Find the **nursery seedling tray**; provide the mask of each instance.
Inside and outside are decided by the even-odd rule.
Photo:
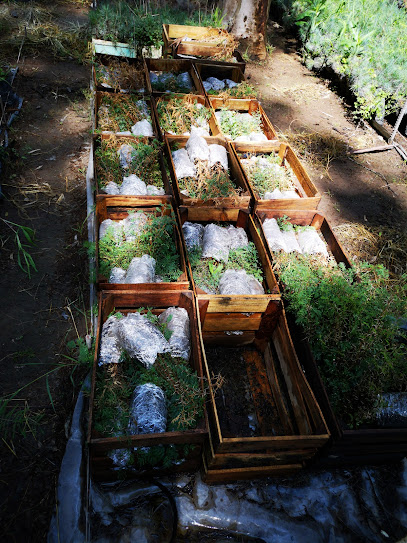
[[[147,214],[161,215],[161,214],[169,216],[173,212],[171,206],[164,206],[156,207],[154,206],[146,207],[143,200],[137,202],[134,198],[130,204],[126,200],[123,206],[123,197],[117,197],[113,196],[109,199],[99,195],[96,200],[96,264],[97,286],[99,290],[144,292],[143,291],[166,293],[173,291],[185,291],[190,288],[187,271],[187,266],[184,248],[176,218],[175,217],[173,237],[179,256],[179,263],[181,274],[176,281],[170,282],[129,284],[131,283],[109,283],[108,278],[99,274],[99,227],[102,221],[109,219],[116,221],[122,220],[128,216],[130,211],[136,212],[141,211]]]
[[[192,83],[193,81],[194,88],[191,92],[191,94],[202,95],[206,95],[200,79],[193,64],[190,60],[176,59],[157,59],[145,58],[144,62],[145,78],[147,82],[147,87],[150,94],[163,93],[154,89],[151,84],[150,73],[152,71],[167,72],[177,74],[187,72],[190,76]],[[176,91],[172,94],[186,94],[181,92]]]
[[[101,130],[99,126],[98,117],[98,112],[101,105],[104,97],[109,98],[113,95],[118,96],[123,103],[127,101],[136,99],[138,95],[134,94],[129,94],[105,92],[96,91],[94,103],[95,107],[94,111],[93,128],[93,132],[99,132],[103,134],[111,134],[115,131],[107,130]],[[154,113],[154,109],[150,98],[143,95],[139,95],[138,99],[145,101],[150,114],[150,121],[152,125],[153,129],[154,136],[157,137],[159,133],[159,131]],[[134,136],[143,138],[145,136]]]
[[[234,65],[235,66],[228,65],[226,66],[222,65],[210,64],[206,62],[198,63],[194,61],[196,70],[199,76],[202,83],[210,77],[214,77],[220,80],[229,79],[233,81],[238,84],[247,81],[242,70],[241,67]],[[218,91],[212,94],[205,91],[206,95],[208,99],[222,93],[223,91]]]
[[[192,292],[117,292],[107,291],[100,294],[99,299],[99,316],[96,337],[96,344],[92,378],[87,441],[89,446],[91,471],[93,476],[96,480],[115,480],[124,475],[123,470],[115,469],[108,453],[114,449],[144,447],[173,444],[178,445],[188,444],[195,445],[194,449],[181,465],[174,465],[166,471],[172,472],[177,471],[194,471],[200,467],[203,442],[207,439],[208,427],[206,409],[203,405],[204,414],[195,429],[160,433],[142,434],[119,437],[105,437],[98,434],[94,428],[94,409],[96,374],[98,370],[98,361],[103,323],[113,311],[119,311],[123,314],[134,312],[139,308],[152,308],[153,314],[158,314],[167,308],[172,306],[185,308],[189,315],[191,338],[191,354],[189,364],[196,372],[203,392],[202,348],[199,337],[195,304]],[[162,473],[166,470],[151,469],[146,472],[152,474]],[[127,473],[131,476],[136,474],[134,469],[129,468]]]
[[[104,133],[94,138],[93,145],[93,170],[94,168],[93,178],[95,183],[97,195],[101,198],[106,198],[108,202],[113,198],[116,206],[122,206],[131,205],[131,203],[140,204],[142,203],[146,206],[151,206],[163,204],[171,204],[172,200],[172,192],[170,183],[164,161],[164,156],[161,149],[158,157],[162,178],[165,195],[160,196],[146,195],[110,195],[105,193],[99,187],[97,171],[97,158],[94,151],[100,146],[102,141],[107,141],[113,137],[118,142],[117,149],[124,143],[132,143],[136,142],[151,143],[154,138],[140,138],[132,136],[123,136]],[[122,169],[123,177],[124,173]]]
[[[146,81],[143,61],[141,59],[127,58],[121,58],[116,56],[103,54],[95,54],[93,59],[92,72],[92,77],[95,90],[105,92],[120,92],[125,93],[129,92],[136,93],[142,93],[147,92],[148,87]],[[119,63],[127,66],[129,70],[137,70],[140,74],[143,85],[142,87],[133,83],[129,85],[115,87],[105,86],[103,85],[101,80],[98,78],[96,66],[100,66],[109,69],[114,69],[113,65]]]
[[[209,315],[204,302],[198,299],[200,327],[204,348],[203,361],[208,383],[208,394],[209,440],[204,449],[204,475],[207,483],[231,482],[237,480],[290,474],[304,467],[329,440],[329,432],[320,408],[299,364],[290,335],[283,308],[277,313],[277,318],[272,321],[244,347],[231,343],[226,348],[221,337],[215,341],[205,330],[205,321]],[[219,391],[213,385],[213,375],[220,375],[225,379]],[[254,430],[253,419],[257,422]]]
[[[209,103],[205,96],[195,95],[184,95],[164,93],[156,93],[152,99],[152,105],[154,113],[156,117],[157,125],[159,127],[159,131],[160,139],[163,140],[164,138],[164,134],[173,135],[184,135],[182,134],[171,134],[164,131],[160,125],[160,121],[157,110],[157,101],[161,98],[167,101],[173,98],[181,99],[184,101],[191,101],[201,104],[210,110],[211,115],[208,121],[210,133],[211,136],[218,136],[220,133],[220,131],[214,115]]]
[[[209,96],[209,102],[214,110],[218,110],[222,108],[233,110],[237,112],[253,114],[254,113],[260,112],[262,129],[268,140],[276,140],[277,136],[276,131],[263,109],[261,105],[257,100],[251,99],[243,99],[229,98],[224,100],[218,97]],[[220,124],[215,116],[215,118],[220,135],[222,132]],[[231,137],[227,137],[228,141],[232,141]],[[267,142],[260,142],[262,145],[267,144]]]
[[[205,224],[212,222],[229,224],[244,228],[250,241],[254,243],[263,269],[265,290],[270,292],[262,295],[212,295],[206,293],[195,285],[189,260],[187,262],[191,282],[195,293],[202,307],[206,308],[206,317],[202,327],[207,339],[213,337],[216,341],[220,336],[225,344],[229,342],[242,344],[249,343],[267,327],[270,321],[273,322],[281,308],[281,298],[276,280],[272,270],[270,262],[260,236],[256,229],[252,218],[248,212],[237,209],[201,207],[179,207],[180,225],[187,221]]]
[[[228,154],[228,170],[230,177],[236,188],[242,189],[241,195],[236,197],[228,197],[205,200],[186,196],[181,193],[171,153],[172,148],[175,144],[180,148],[184,148],[189,138],[188,136],[173,136],[165,135],[165,141],[168,159],[170,166],[170,174],[172,179],[173,191],[178,205],[185,206],[218,206],[224,208],[232,208],[249,209],[251,197],[247,183],[234,155],[229,144],[223,138],[217,137],[206,137],[207,145],[214,144],[222,145],[226,150]]]
[[[253,211],[265,209],[279,209],[290,210],[317,209],[320,202],[321,196],[309,176],[307,172],[290,146],[286,143],[274,142],[266,143],[266,145],[234,142],[231,146],[236,157],[239,165],[245,177],[253,199]],[[259,198],[258,192],[252,183],[244,165],[240,161],[240,153],[261,154],[269,154],[278,155],[282,162],[291,167],[294,177],[295,189],[300,198],[268,199],[263,199]]]

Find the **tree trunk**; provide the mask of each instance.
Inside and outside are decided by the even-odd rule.
[[[261,60],[266,59],[266,43],[267,21],[271,0],[223,0],[224,21],[228,26],[229,31],[247,45],[250,55],[254,56]]]

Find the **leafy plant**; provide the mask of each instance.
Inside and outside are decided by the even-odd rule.
[[[252,154],[248,153],[244,155],[243,166],[253,187],[257,191],[259,198],[264,198],[265,193],[272,191],[277,188],[281,191],[291,190],[295,190],[295,176],[290,166],[282,161],[278,154]]]
[[[21,270],[31,278],[31,274],[32,270],[37,271],[35,263],[31,255],[27,249],[34,246],[35,242],[35,231],[29,227],[15,223],[3,218],[0,219],[14,234],[14,239],[17,249],[17,262]]]
[[[249,116],[243,115],[237,111],[226,109],[228,108],[221,108],[218,118],[223,134],[232,138],[233,140],[240,136],[249,136],[249,134],[253,132],[262,133],[262,128],[261,115],[258,113],[253,113]]]
[[[157,100],[157,111],[160,125],[163,132],[168,132],[174,134],[181,135],[191,130],[191,126],[205,126],[210,118],[211,114],[210,110],[197,102],[197,100],[189,96],[183,98],[171,97],[162,97]]]
[[[130,131],[131,127],[138,122],[144,119],[151,120],[147,104],[145,101],[136,96],[130,95],[123,95],[119,93],[106,93],[102,99],[98,111],[98,130],[118,132]]]
[[[243,81],[236,86],[222,91],[218,91],[213,89],[207,91],[209,95],[218,95],[220,99],[228,99],[229,97],[246,99],[253,98],[253,99],[257,98],[257,92],[256,88],[245,81]]]

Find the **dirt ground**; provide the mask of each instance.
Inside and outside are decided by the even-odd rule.
[[[45,540],[55,500],[55,489],[71,414],[83,371],[72,372],[73,368],[66,357],[66,341],[85,334],[88,303],[87,255],[82,243],[87,236],[85,171],[88,158],[90,135],[89,89],[90,67],[71,60],[56,60],[50,53],[26,54],[23,47],[15,91],[24,98],[23,108],[11,130],[11,160],[1,180],[4,197],[0,203],[1,218],[35,229],[37,242],[31,253],[38,269],[30,278],[19,269],[12,230],[0,222],[1,258],[0,294],[3,306],[1,332],[0,376],[3,396],[19,390],[12,403],[19,410],[21,421],[14,435],[0,441],[0,497],[3,541],[39,542]],[[265,65],[248,64],[246,74],[259,90],[262,104],[280,135],[288,139],[299,153],[322,196],[320,209],[334,226],[346,223],[358,223],[367,227],[388,225],[401,231],[406,230],[407,194],[407,167],[395,151],[372,154],[346,156],[346,150],[383,145],[383,140],[365,124],[357,126],[352,120],[350,109],[323,80],[306,70],[300,62],[297,42],[274,24],[273,29],[274,52]],[[61,14],[70,20],[82,20],[87,15],[84,7],[62,3]],[[352,256],[352,243],[344,239],[345,245]],[[16,56],[9,55],[8,62],[15,66]]]

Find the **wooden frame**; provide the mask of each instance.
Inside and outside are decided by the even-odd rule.
[[[163,56],[176,53],[188,55],[208,56],[212,56],[217,54],[221,48],[225,37],[225,30],[216,28],[169,24],[163,24],[163,39],[164,43],[163,50]],[[180,41],[185,37],[189,37],[192,41]],[[212,42],[204,41],[205,38],[214,38]],[[214,39],[218,37],[218,41]]]
[[[94,85],[94,90],[102,92],[117,92],[130,91],[130,93],[142,94],[148,92],[148,86],[145,74],[144,65],[143,60],[134,58],[120,57],[106,54],[96,53],[92,60],[92,77]],[[132,66],[140,65],[143,71],[142,73],[143,77],[144,85],[143,90],[131,88],[127,89],[119,89],[117,90],[111,87],[105,87],[98,83],[95,65],[98,64],[109,68],[109,63],[113,61],[117,61],[125,63],[125,62]]]
[[[164,204],[172,204],[172,190],[170,182],[168,178],[166,167],[164,161],[164,156],[161,148],[159,155],[159,164],[161,172],[165,194],[161,196],[145,195],[124,195],[120,196],[122,203],[118,205],[130,205],[133,201],[138,204],[142,203],[146,206],[150,206]],[[131,136],[114,135],[109,133],[103,133],[99,136],[94,136],[94,144],[93,149],[94,157],[93,164],[94,172],[93,177],[95,185],[96,193],[98,196],[106,198],[108,201],[113,198],[117,203],[119,196],[106,194],[99,187],[97,175],[97,159],[95,152],[102,141],[107,140],[113,137],[121,143],[134,142],[142,142],[147,143],[154,140],[154,138],[142,138]]]
[[[142,307],[151,307],[156,314],[167,308],[173,306],[185,308],[189,314],[191,337],[191,351],[190,364],[196,372],[203,392],[202,352],[199,338],[196,311],[192,292],[168,292],[164,293],[156,292],[117,292],[105,291],[99,295],[99,315],[96,342],[95,356],[93,365],[87,440],[89,448],[91,469],[94,478],[100,480],[117,479],[118,471],[113,469],[113,461],[105,454],[114,449],[134,447],[146,447],[164,444],[196,444],[195,451],[180,465],[172,466],[169,471],[189,471],[198,469],[201,463],[201,455],[202,445],[208,434],[208,427],[206,409],[204,404],[204,415],[198,423],[197,428],[192,430],[147,434],[119,437],[108,437],[98,436],[94,430],[93,426],[96,374],[98,367],[98,360],[103,323],[114,309],[126,314]],[[153,473],[162,473],[163,471],[153,469]],[[134,470],[128,470],[134,474]]]
[[[209,77],[215,77],[221,80],[225,79],[229,79],[239,84],[246,81],[244,74],[241,68],[235,65],[229,65],[225,66],[218,64],[210,64],[206,62],[198,63],[194,62],[196,70],[203,86],[203,82]],[[219,91],[215,94],[209,94],[205,89],[205,94],[209,100],[210,97],[214,97],[223,92],[224,91]]]
[[[258,437],[225,436],[222,427],[216,402],[216,393],[212,385],[210,360],[206,357],[205,346],[214,344],[214,339],[205,331],[205,321],[208,315],[204,302],[198,299],[199,323],[204,348],[203,353],[204,368],[208,379],[208,392],[209,440],[204,450],[204,476],[207,483],[229,482],[241,479],[290,474],[302,468],[327,444],[330,437],[326,423],[312,391],[304,375],[295,352],[288,328],[283,307],[281,306],[276,318],[263,329],[263,334],[255,336],[251,343],[262,356],[255,354],[246,359],[247,378],[250,385],[251,395],[261,433]],[[269,414],[265,419],[260,407],[262,398],[266,398],[274,407],[273,414],[274,422]],[[224,345],[224,340],[220,336],[215,343],[218,347]]]
[[[190,94],[201,95],[205,96],[205,92],[202,83],[192,62],[192,61],[184,59],[170,59],[162,58],[158,59],[144,58],[144,65],[145,77],[147,84],[147,89],[150,94],[162,93],[162,91],[157,91],[152,88],[150,76],[150,71],[158,71],[176,73],[188,72],[195,88]],[[174,93],[177,94],[186,94],[184,93]]]
[[[95,107],[94,112],[93,131],[94,133],[99,132],[103,134],[113,134],[113,131],[103,131],[99,128],[98,123],[98,113],[103,97],[111,97],[113,94],[119,96],[123,101],[130,100],[134,99],[135,97],[139,96],[139,99],[145,101],[149,110],[151,119],[151,123],[153,128],[153,132],[156,138],[160,132],[157,124],[156,117],[154,113],[154,108],[150,97],[140,94],[141,95],[135,94],[137,93],[132,94],[116,93],[96,91],[95,95],[94,106]],[[143,138],[143,136],[132,136],[137,137]]]
[[[253,199],[253,211],[264,209],[281,209],[288,210],[317,209],[321,199],[321,196],[308,174],[289,144],[278,142],[271,142],[266,145],[234,142],[231,146],[248,185]],[[295,177],[295,190],[300,197],[299,199],[291,198],[267,200],[259,198],[258,193],[250,180],[249,176],[240,160],[239,153],[244,153],[246,152],[257,154],[274,154],[279,156],[283,165],[285,160],[291,168]]]
[[[210,105],[205,96],[201,95],[191,95],[193,94],[184,95],[164,93],[156,93],[152,99],[152,105],[153,109],[156,119],[156,123],[158,127],[159,132],[159,136],[162,141],[164,140],[164,135],[173,135],[163,131],[160,125],[160,120],[158,115],[157,106],[157,102],[159,98],[163,98],[163,99],[168,101],[172,98],[179,98],[183,100],[192,100],[200,104],[209,109],[211,116],[208,122],[211,136],[216,136],[220,135],[220,131],[214,115],[214,113]],[[182,134],[177,134],[177,136],[181,136]]]
[[[213,109],[216,110],[224,108],[241,112],[245,112],[252,114],[256,112],[260,113],[263,132],[266,136],[268,140],[277,140],[277,135],[276,130],[268,118],[261,105],[257,100],[251,99],[243,99],[229,98],[225,100],[218,97],[209,96],[209,101]],[[223,135],[220,124],[215,117],[218,128],[220,134]],[[234,141],[229,137],[225,136],[230,141]],[[261,142],[264,146],[268,142]]]
[[[128,216],[128,211],[141,211],[147,214],[158,214],[170,215],[173,211],[170,206],[162,206],[161,211],[155,206],[146,207],[144,201],[137,202],[135,198],[129,203],[125,196],[113,196],[108,199],[102,196],[97,196],[96,201],[96,264],[97,284],[98,290],[117,291],[128,291],[141,292],[145,291],[162,293],[163,295],[171,291],[187,291],[190,287],[188,279],[186,258],[183,244],[179,230],[178,223],[175,216],[174,233],[174,240],[179,254],[181,274],[177,281],[173,282],[131,284],[127,283],[123,284],[109,283],[107,278],[99,274],[99,227],[102,221],[106,219],[111,219],[115,221],[121,220]]]
[[[229,175],[236,188],[242,189],[242,194],[237,197],[228,197],[206,200],[199,199],[186,196],[181,193],[171,153],[171,146],[177,144],[179,148],[184,148],[189,138],[188,136],[171,136],[165,135],[165,142],[172,183],[174,195],[178,204],[182,206],[214,206],[226,208],[236,207],[242,209],[249,209],[251,199],[248,186],[244,176],[237,162],[237,160],[229,144],[223,138],[217,137],[204,137],[208,144],[214,144],[222,145],[226,149],[228,156]]]

